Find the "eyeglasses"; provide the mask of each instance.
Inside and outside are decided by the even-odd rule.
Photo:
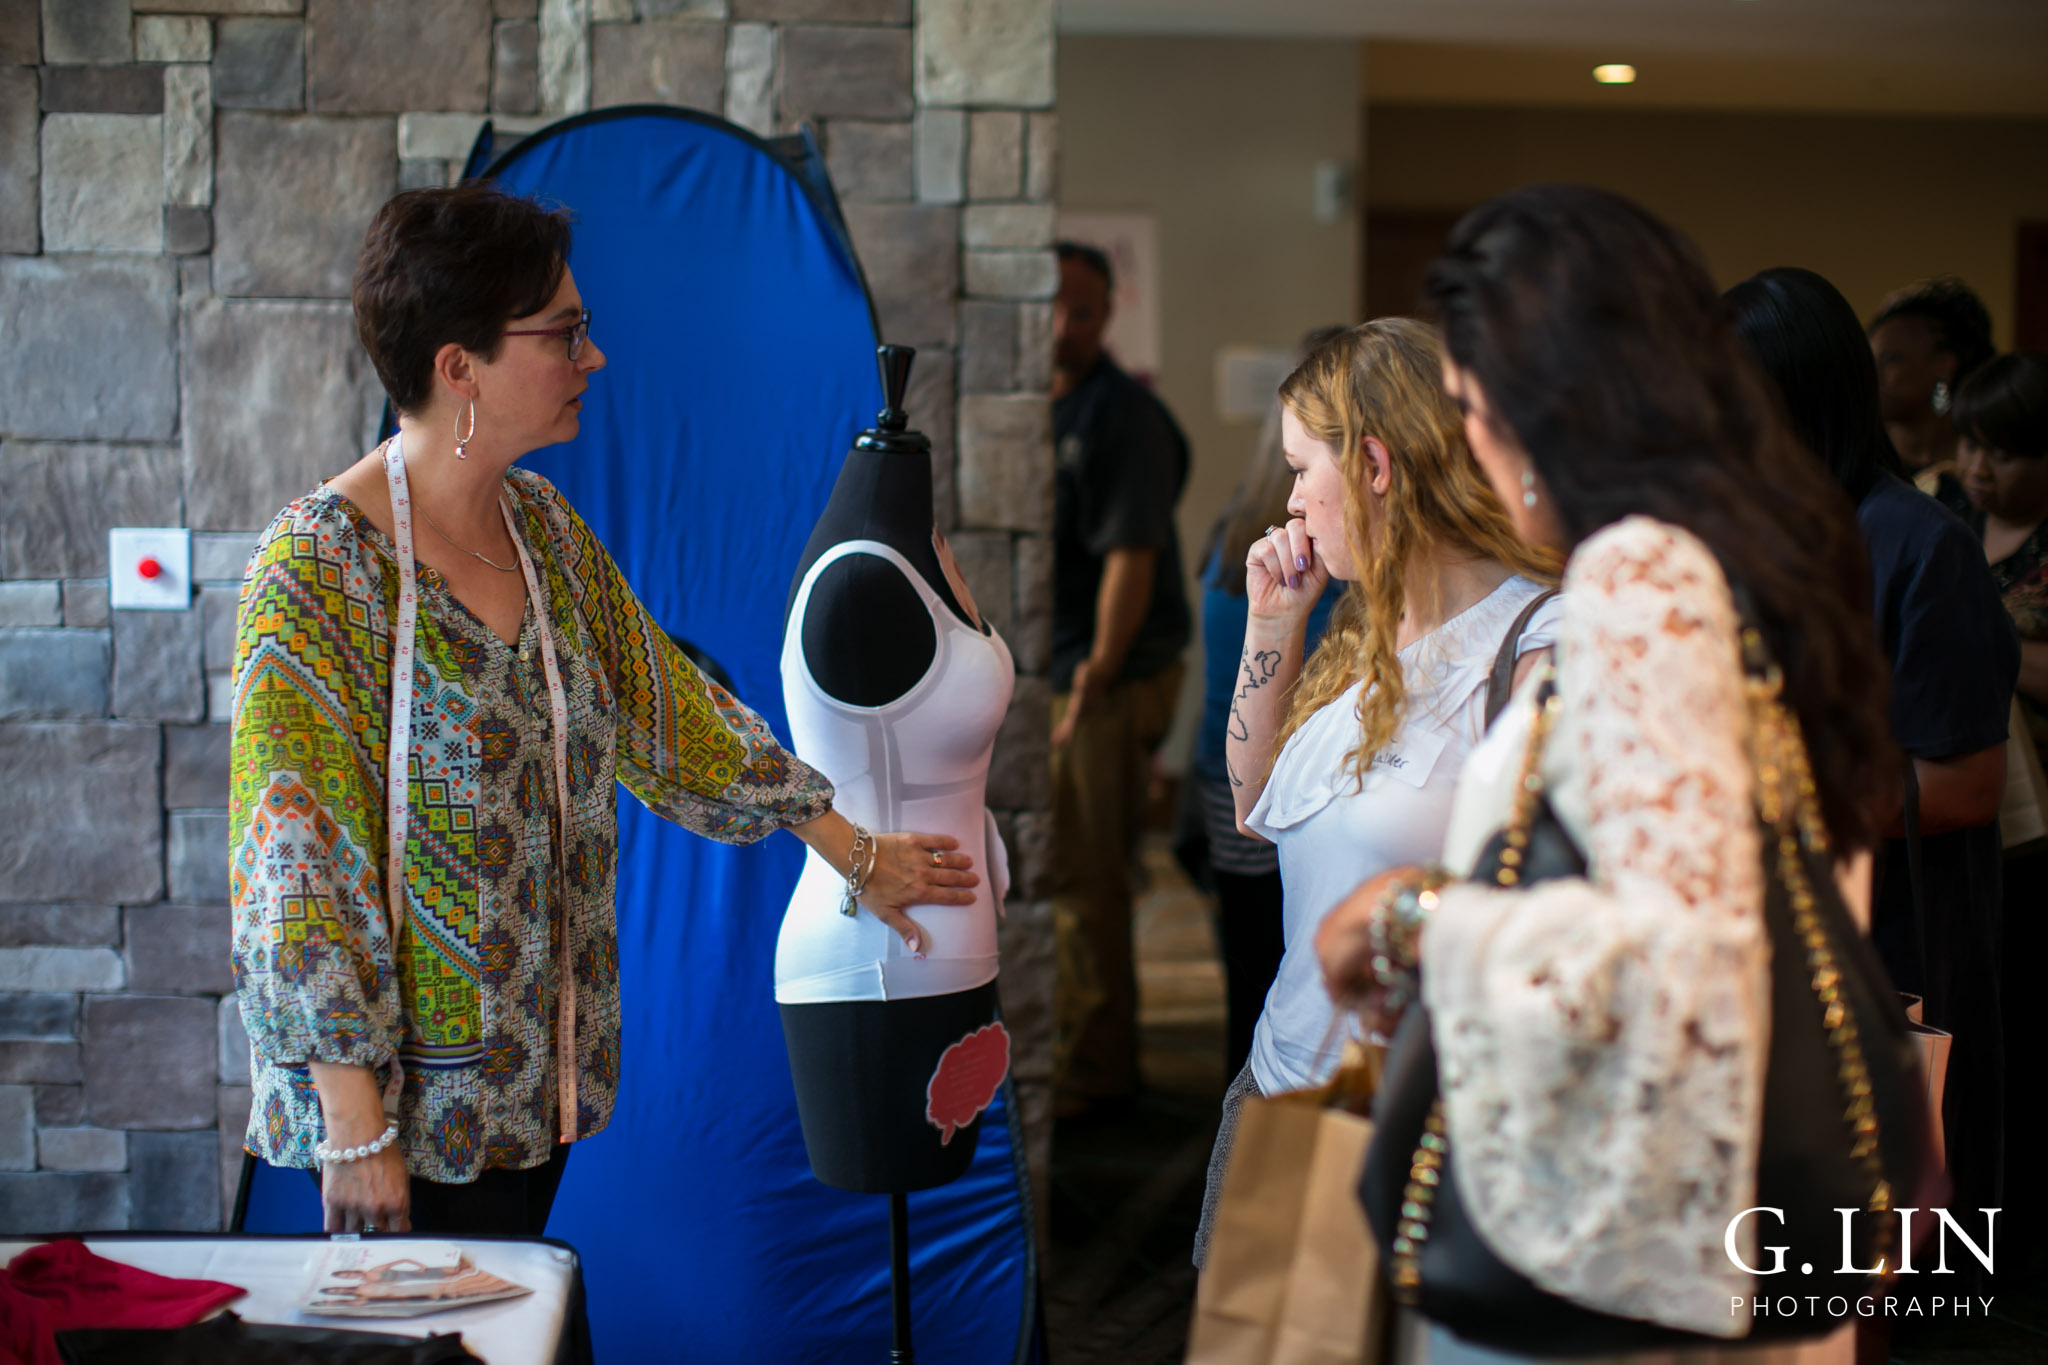
[[[577,360],[589,334],[591,318],[591,311],[587,307],[582,309],[576,323],[565,327],[542,329],[509,330],[500,335],[507,337],[518,336],[542,336],[566,338],[568,359],[572,364]]]

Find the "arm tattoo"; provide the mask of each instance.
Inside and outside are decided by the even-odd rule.
[[[1252,692],[1265,686],[1276,674],[1283,657],[1281,651],[1259,650],[1244,660],[1241,673],[1243,681],[1231,704],[1226,733],[1229,740],[1248,743],[1250,739],[1247,723],[1241,713],[1240,704]],[[1244,781],[1226,760],[1226,769],[1232,787],[1244,787]]]

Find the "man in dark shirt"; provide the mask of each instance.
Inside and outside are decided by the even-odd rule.
[[[1188,445],[1165,406],[1103,353],[1102,336],[1110,315],[1111,271],[1107,257],[1093,249],[1065,242],[1059,247],[1061,283],[1055,306],[1054,427],[1057,447],[1052,680],[1054,691],[1053,773],[1056,862],[1054,891],[1059,967],[1056,1001],[1055,1080],[1059,1110],[1068,1116],[1129,1095],[1136,1085],[1136,983],[1132,947],[1133,870],[1149,784],[1150,758],[1171,724],[1190,626],[1173,514],[1187,474]]]

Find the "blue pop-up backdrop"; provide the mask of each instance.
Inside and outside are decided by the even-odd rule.
[[[786,737],[778,667],[784,605],[794,568],[851,440],[880,407],[871,303],[815,158],[793,166],[743,130],[687,111],[651,107],[603,111],[553,125],[516,146],[488,170],[503,188],[568,207],[576,217],[571,265],[608,364],[585,395],[580,437],[524,461],[553,481],[599,535],[659,622],[721,664],[745,700]],[[799,871],[802,847],[786,834],[740,850],[692,836],[652,816],[621,790],[618,904],[624,1014],[623,1083],[609,1129],[575,1148],[548,1231],[581,1253],[600,1361],[783,1362],[885,1361],[889,1345],[887,1198],[825,1188],[809,1174],[771,981],[779,916]],[[976,1158],[964,1178],[909,1199],[915,1348],[925,1365],[1028,1359],[1037,1335],[1028,1209],[1007,1088],[984,1116]],[[250,1195],[248,1231],[297,1231],[319,1223],[305,1175],[263,1169]]]

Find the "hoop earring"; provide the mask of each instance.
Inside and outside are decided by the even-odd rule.
[[[1534,488],[1535,478],[1532,468],[1525,468],[1520,477],[1522,489],[1522,502],[1525,508],[1533,509],[1537,504],[1538,498]]]
[[[474,400],[467,403],[468,427],[466,434],[462,429],[462,414],[458,413],[455,425],[456,436],[455,445],[456,458],[467,460],[467,446],[474,437],[476,428],[476,412]]]
[[[1952,405],[1952,394],[1948,381],[1937,381],[1933,388],[1931,399],[1931,409],[1936,416],[1944,416],[1949,412]]]

